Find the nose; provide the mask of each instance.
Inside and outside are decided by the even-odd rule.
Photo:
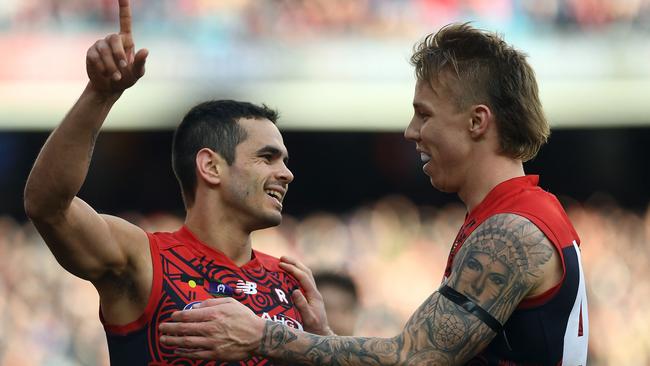
[[[409,141],[415,142],[419,141],[420,138],[419,127],[416,120],[416,117],[414,116],[407,127],[404,132],[404,138]]]
[[[277,175],[277,178],[284,183],[288,184],[292,182],[294,178],[294,176],[290,169],[288,168],[284,162],[282,164],[281,162],[281,167]]]
[[[471,285],[473,291],[476,296],[480,296],[484,290],[485,288],[486,276],[481,276],[475,280]]]

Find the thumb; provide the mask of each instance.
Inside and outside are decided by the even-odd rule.
[[[149,52],[147,49],[141,49],[135,54],[133,64],[133,69],[134,73],[138,78],[142,77],[145,73],[145,65]]]

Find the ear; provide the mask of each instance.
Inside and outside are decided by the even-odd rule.
[[[483,137],[486,133],[493,123],[493,115],[489,107],[483,104],[481,104],[472,106],[471,117],[469,129],[470,134],[474,139],[478,139]]]
[[[225,164],[225,161],[219,154],[208,148],[202,148],[196,155],[195,159],[197,176],[197,181],[202,180],[212,185],[218,185],[221,181],[221,174]]]

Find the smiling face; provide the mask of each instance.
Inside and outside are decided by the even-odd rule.
[[[286,165],[288,161],[288,153],[279,130],[271,121],[264,119],[241,119],[237,122],[246,132],[247,138],[237,145],[235,152],[235,159],[232,165],[225,166],[221,179],[222,198],[224,206],[232,216],[240,220],[245,227],[252,231],[278,225],[281,221],[282,202],[287,191],[289,183],[293,180],[293,175]]]
[[[404,134],[406,139],[414,142],[424,164],[422,169],[430,178],[431,184],[440,191],[447,192],[457,192],[465,181],[466,174],[470,164],[469,157],[471,150],[471,139],[469,133],[469,128],[471,124],[471,117],[469,112],[460,108],[449,87],[446,87],[444,81],[453,81],[446,75],[441,73],[440,81],[429,82],[418,80],[416,84],[413,102],[414,115]]]

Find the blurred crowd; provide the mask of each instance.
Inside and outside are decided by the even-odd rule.
[[[397,333],[415,309],[440,283],[449,245],[464,217],[464,210],[459,204],[442,207],[420,207],[402,197],[388,197],[344,215],[317,213],[301,218],[286,217],[281,226],[255,233],[254,247],[275,255],[290,254],[302,260],[314,270],[350,274],[357,285],[361,306],[354,333],[358,335],[391,336]],[[31,225],[0,216],[0,366],[108,365],[107,346],[98,316],[98,298],[91,284],[70,275],[60,267]],[[650,302],[650,211],[642,215],[624,210],[614,205],[587,206],[572,203],[567,210],[582,239],[582,252],[589,294],[590,338],[590,365],[650,365],[650,314],[644,306]],[[125,212],[122,216],[150,231],[175,230],[182,223],[179,218],[169,214],[143,215]]]
[[[184,30],[199,31],[237,37],[263,38],[268,36],[289,38],[316,35],[358,34],[366,36],[409,35],[420,35],[422,26],[432,29],[454,21],[478,19],[483,22],[499,25],[499,29],[535,32],[542,28],[564,31],[571,29],[599,30],[605,27],[631,26],[649,31],[650,0],[397,0],[224,0],[220,1],[202,0],[131,0],[136,23],[142,25],[157,33],[173,30],[177,33]],[[3,0],[0,4],[0,30],[22,31],[47,30],[52,28],[69,30],[90,29],[105,26],[112,27],[115,22],[117,0]]]

